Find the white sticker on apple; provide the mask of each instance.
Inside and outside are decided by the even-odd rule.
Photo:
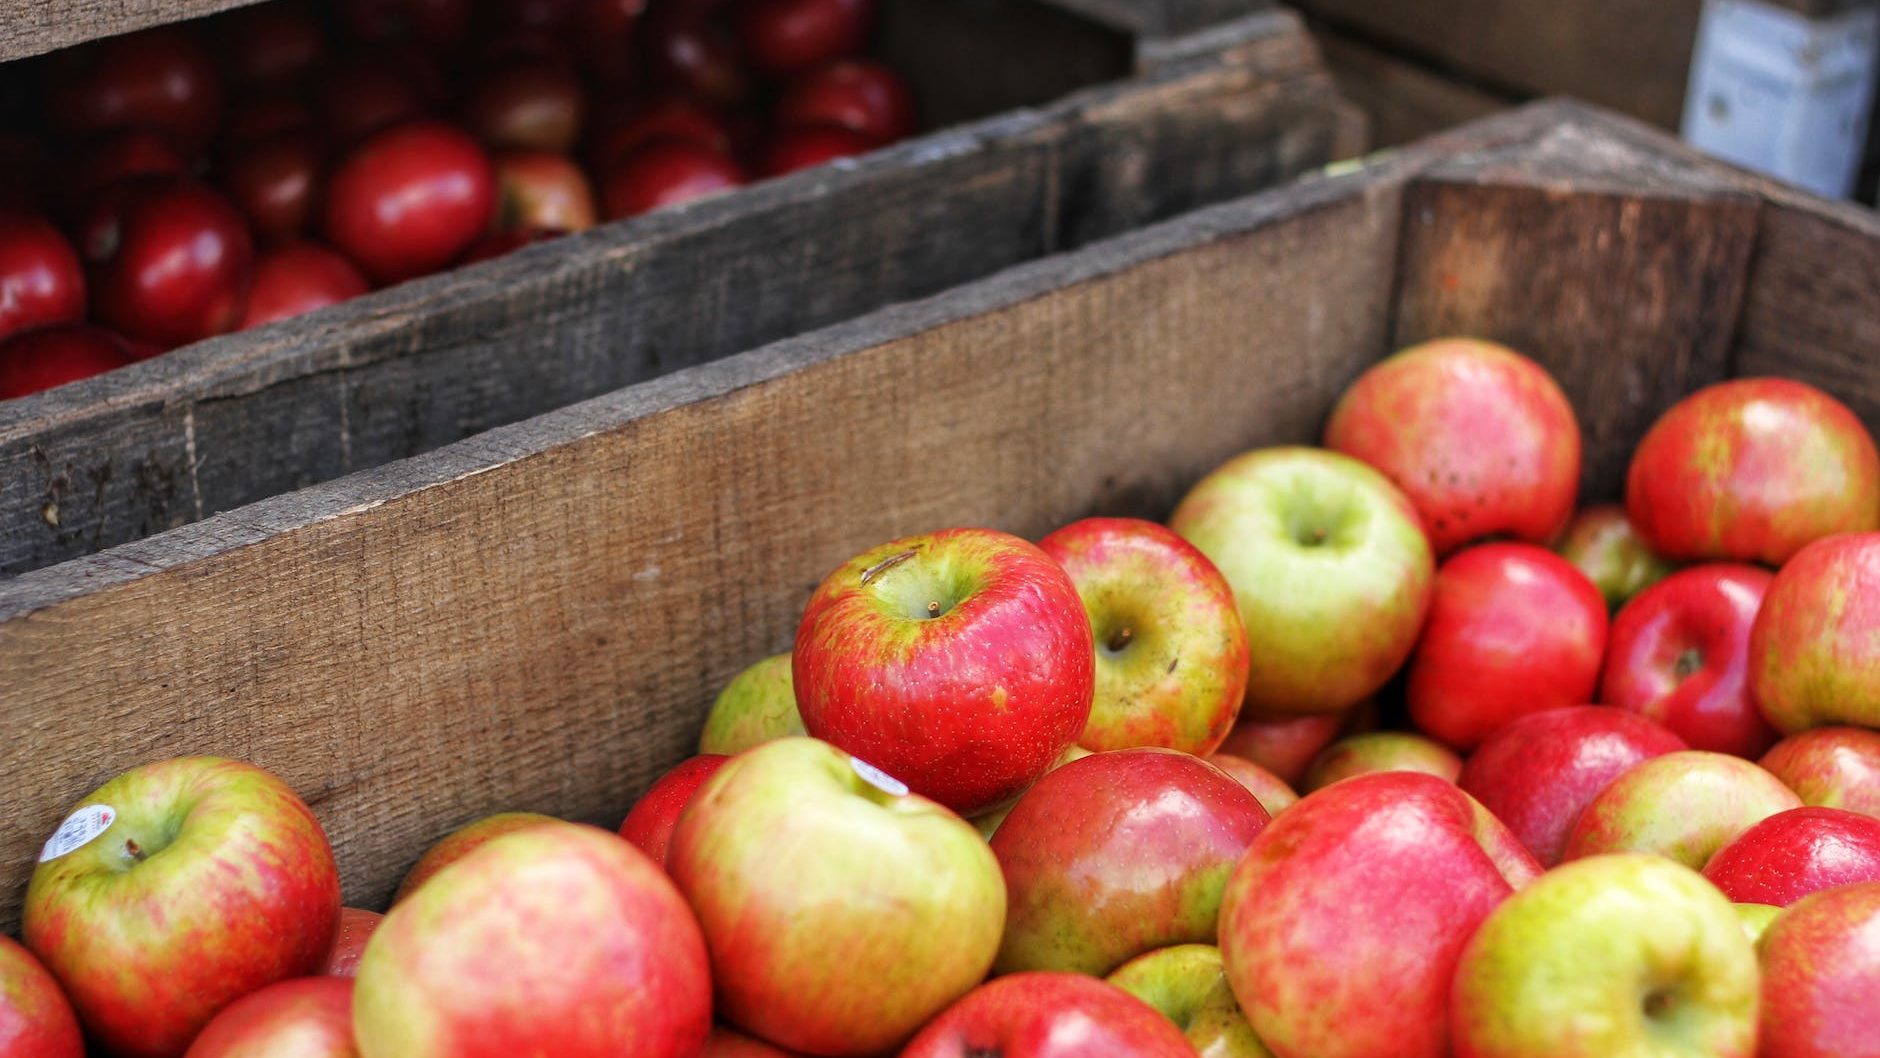
[[[115,809],[104,805],[88,805],[78,809],[66,819],[44,845],[38,862],[44,863],[66,855],[86,845],[107,831],[116,819]]]
[[[851,764],[855,772],[865,781],[876,788],[893,796],[906,796],[909,792],[907,785],[878,768],[858,758],[851,757]]]

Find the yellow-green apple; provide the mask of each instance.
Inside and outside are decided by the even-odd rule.
[[[1340,780],[1361,774],[1388,771],[1410,771],[1426,773],[1454,783],[1464,763],[1456,753],[1429,738],[1409,732],[1373,731],[1347,737],[1329,746],[1316,757],[1309,768],[1302,787],[1308,794]]]
[[[1469,548],[1448,559],[1439,570],[1429,617],[1408,670],[1406,698],[1412,720],[1420,729],[1459,750],[1472,750],[1501,727],[1527,713],[1590,702],[1596,685],[1608,634],[1608,614],[1598,590],[1571,564],[1543,548],[1520,543],[1490,543]]]
[[[974,989],[925,1027],[900,1054],[899,1058],[1194,1058],[1196,1052],[1175,1024],[1140,999],[1104,981],[1081,974],[1039,971],[1004,976]]]
[[[70,1004],[52,976],[29,951],[4,935],[0,935],[0,1053],[10,1058],[84,1058],[85,1053],[80,1029]]]
[[[632,807],[618,829],[619,835],[633,844],[657,864],[665,864],[672,833],[682,812],[701,785],[730,758],[716,754],[699,754],[687,759],[662,775]]]
[[[59,981],[90,1039],[105,1053],[132,1058],[176,1058],[217,1012],[238,998],[280,980],[312,974],[321,966],[334,940],[340,908],[340,883],[333,855],[316,816],[281,779],[253,765],[212,757],[182,757],[132,768],[85,797],[48,841],[29,885],[23,912],[22,939]]]
[[[1413,647],[1428,604],[1433,567],[1430,548],[1408,500],[1380,474],[1354,459],[1318,448],[1280,447],[1246,452],[1215,469],[1189,490],[1168,524],[1207,556],[1232,586],[1253,657],[1245,703],[1252,710],[1293,714],[1342,712],[1374,693],[1396,672]]]
[[[1046,970],[1104,975],[1137,954],[1177,943],[1214,941],[1222,890],[1236,862],[1270,818],[1253,794],[1217,768],[1194,756],[1157,747],[1098,753],[1050,772],[1023,796],[990,840],[1004,879],[1009,904],[995,973]]]
[[[796,1058],[795,1053],[720,1025],[713,1028],[700,1058]]]
[[[1777,737],[1751,697],[1747,678],[1751,629],[1773,575],[1757,567],[1733,563],[1706,563],[1674,573],[1639,594],[1613,618],[1598,701],[1658,720],[1692,748],[1754,758],[1772,746]]]
[[[1451,1006],[1455,1058],[1752,1058],[1756,1048],[1759,980],[1756,953],[1732,905],[1697,873],[1679,864],[1645,854],[1609,854],[1558,866],[1499,906],[1471,937],[1457,967]]]
[[[1544,368],[1513,350],[1493,342],[1457,337],[1429,341],[1400,351],[1365,372],[1341,395],[1323,433],[1326,447],[1355,457],[1383,471],[1407,496],[1421,516],[1439,558],[1472,541],[1493,535],[1544,545],[1556,535],[1571,516],[1578,490],[1581,464],[1581,433],[1568,399]]]
[[[712,996],[706,949],[697,923],[671,880],[642,853],[610,831],[554,820],[495,837],[442,870],[390,911],[368,945],[355,978],[354,1029],[361,1058],[512,1058],[517,1055],[553,1055],[557,1058],[696,1058],[710,1029]]]
[[[561,822],[553,817],[529,812],[507,812],[478,819],[454,831],[431,847],[406,874],[392,900],[393,907],[399,904],[432,876],[495,838],[541,824]]]
[[[1262,1041],[1278,1058],[1443,1058],[1447,1053],[1447,1002],[1457,957],[1469,935],[1497,904],[1540,873],[1539,867],[1505,828],[1458,787],[1433,776],[1408,771],[1359,775],[1309,795],[1279,816],[1256,838],[1230,878],[1221,910],[1219,944],[1233,991]]]
[[[1827,535],[1880,529],[1880,454],[1858,417],[1831,396],[1807,384],[1787,379],[1751,378],[1707,386],[1674,405],[1657,420],[1635,449],[1626,480],[1626,511],[1633,524],[1656,551],[1674,560],[1728,560],[1780,566],[1807,544]]]
[[[894,775],[916,792],[964,815],[976,814],[1011,800],[1039,777],[1082,732],[1089,718],[1094,688],[1094,652],[1089,621],[1070,577],[1035,545],[994,530],[964,528],[899,539],[862,553],[830,574],[812,594],[799,626],[793,658],[793,685],[806,731]]]
[[[1610,610],[1616,611],[1635,595],[1675,571],[1675,564],[1652,551],[1626,517],[1623,506],[1613,504],[1587,507],[1576,514],[1553,546],[1556,552],[1580,569],[1600,591]]]
[[[1271,771],[1245,759],[1228,754],[1216,753],[1206,759],[1238,782],[1256,797],[1271,817],[1298,801],[1299,795],[1285,782]]]
[[[1880,1031],[1876,1031],[1876,997],[1880,995],[1880,883],[1869,882],[1825,891],[1801,900],[1778,916],[1758,942],[1762,963],[1762,1036],[1758,1058],[1880,1058]]]
[[[353,981],[341,977],[315,976],[280,982],[245,996],[220,1012],[192,1043],[185,1058],[359,1058],[352,1029]]]
[[[1076,586],[1092,628],[1095,650],[1095,690],[1091,714],[1078,743],[1092,752],[1157,746],[1205,756],[1216,748],[1232,728],[1245,696],[1249,666],[1248,642],[1231,587],[1210,560],[1180,536],[1158,523],[1126,518],[1088,518],[1060,528],[1040,541],[1039,547],[1063,568]]]
[[[1272,1058],[1251,1027],[1232,992],[1218,947],[1204,944],[1185,944],[1151,951],[1129,961],[1109,975],[1107,981],[1151,1005],[1181,1029],[1200,1058]]]
[[[749,666],[732,679],[715,699],[700,737],[699,754],[730,755],[777,738],[806,734],[797,708],[791,673],[792,661],[789,652],[766,657]]]
[[[1819,726],[1840,725],[1880,728],[1880,531],[1825,538],[1805,547],[1780,570],[1770,586],[1750,638],[1750,677],[1752,693],[1767,719],[1787,735]]]
[[[1748,829],[1713,854],[1702,873],[1732,900],[1786,907],[1815,892],[1842,885],[1880,880],[1880,820],[1836,808],[1802,807],[1778,813]]]
[[[1570,706],[1529,714],[1507,725],[1482,744],[1465,763],[1457,783],[1500,819],[1543,866],[1554,866],[1562,861],[1570,830],[1586,806],[1614,779],[1642,761],[1686,748],[1678,738],[1656,722],[1638,715],[1604,707]]]
[[[1783,739],[1761,758],[1760,765],[1788,785],[1806,805],[1841,808],[1880,818],[1880,732],[1845,726],[1815,728]]]
[[[1753,943],[1758,942],[1769,926],[1785,909],[1776,906],[1752,903],[1733,903],[1733,907],[1746,934]]]
[[[1603,853],[1634,852],[1657,854],[1699,871],[1719,849],[1763,819],[1802,805],[1797,795],[1755,764],[1736,757],[1704,751],[1686,750],[1656,756],[1621,773],[1589,802],[1570,830],[1563,859],[1571,860]]]
[[[323,975],[350,978],[355,976],[359,959],[367,943],[384,918],[380,913],[362,909],[346,907],[341,909],[334,942],[325,961],[318,972]]]
[[[1375,726],[1375,706],[1368,700],[1347,713],[1292,715],[1276,715],[1243,709],[1240,719],[1216,752],[1242,758],[1267,769],[1295,788],[1301,781],[1316,754],[1343,734],[1357,733]]]
[[[972,826],[873,766],[815,738],[779,739],[738,754],[703,785],[680,820],[669,850],[668,869],[698,914],[708,945],[723,1018],[780,1046],[821,1055],[865,1055],[892,1048],[983,979],[997,951],[1007,903],[998,864],[986,842]]]
[[[969,820],[985,839],[989,841],[1017,802],[1016,798],[1002,806],[974,816]],[[1092,755],[1090,751],[1072,743],[1052,766],[1053,770],[1071,762]]]

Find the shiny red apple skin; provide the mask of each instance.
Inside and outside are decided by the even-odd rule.
[[[301,238],[311,231],[318,217],[319,194],[326,163],[326,150],[319,137],[307,130],[291,130],[257,142],[244,148],[231,159],[220,181],[232,200],[247,216],[257,237],[265,243],[279,243]]]
[[[1336,403],[1324,431],[1325,446],[1372,464],[1403,490],[1419,513],[1439,560],[1481,537],[1496,535],[1536,544],[1548,543],[1570,519],[1578,493],[1582,453],[1581,433],[1568,399],[1544,368],[1526,357],[1494,342],[1448,337],[1404,349],[1362,374]]]
[[[1635,595],[1675,570],[1675,564],[1653,552],[1627,518],[1623,506],[1612,504],[1584,508],[1575,515],[1552,548],[1585,573],[1606,598],[1610,610],[1616,611]]]
[[[342,302],[368,292],[370,286],[350,261],[333,249],[311,241],[302,241],[265,252],[256,265],[254,282],[242,328],[256,327]]]
[[[1880,819],[1880,731],[1844,726],[1816,728],[1782,739],[1758,763],[1796,792],[1806,805],[1847,809]]]
[[[119,185],[125,192],[100,205],[86,226],[86,240],[80,248],[90,266],[95,318],[128,338],[168,348],[234,330],[242,319],[253,278],[254,246],[245,218],[223,195],[204,184],[182,178],[156,177]]]
[[[81,138],[132,126],[156,128],[172,134],[185,148],[200,148],[210,140],[222,118],[223,92],[220,76],[196,32],[188,26],[161,26],[100,41],[57,57],[47,101],[54,121],[67,137]]]
[[[1318,714],[1301,716],[1277,716],[1245,710],[1216,751],[1245,759],[1268,770],[1293,787],[1300,785],[1313,759],[1350,727],[1351,713]]]
[[[463,107],[466,128],[494,150],[538,150],[565,153],[574,147],[582,132],[587,101],[580,80],[570,68],[544,59],[510,62],[489,72],[475,85]]]
[[[321,826],[309,808],[276,776],[245,763],[209,757],[182,757],[145,765],[120,774],[78,804],[112,809],[115,817],[91,841],[37,865],[22,913],[22,938],[60,982],[93,1045],[116,1058],[177,1058],[213,1016],[234,1001],[269,984],[317,972],[332,946],[340,907],[339,873]]]
[[[1875,996],[1880,995],[1880,883],[1865,883],[1822,892],[1800,901],[1771,922],[1758,947],[1762,965],[1762,1032],[1757,1058],[1880,1058],[1880,1032],[1875,1031]]]
[[[82,265],[74,248],[49,220],[29,213],[0,210],[0,340],[33,327],[83,320],[86,303],[86,285]]]
[[[772,76],[789,77],[831,61],[859,54],[865,47],[874,22],[875,0],[746,0],[739,12],[739,36],[754,67]]]
[[[359,959],[371,937],[383,920],[383,915],[369,910],[347,907],[342,907],[334,943],[320,972],[323,975],[350,979],[355,976]]]
[[[1610,782],[1643,760],[1688,748],[1663,725],[1639,715],[1605,707],[1569,706],[1533,713],[1511,722],[1477,748],[1466,761],[1457,783],[1500,819],[1545,868],[1562,863],[1569,832],[1581,812]]]
[[[1517,717],[1545,709],[1585,703],[1594,695],[1610,624],[1603,597],[1579,570],[1552,552],[1527,544],[1491,543],[1460,551],[1438,569],[1429,616],[1408,668],[1406,695],[1411,717],[1420,729],[1460,750],[1470,750]]]
[[[69,1003],[52,976],[29,951],[8,937],[0,934],[0,1053],[10,1058],[86,1058],[83,1041],[77,1021]]]
[[[280,982],[253,993],[226,1007],[191,1044],[185,1058],[358,1058],[352,1031],[353,982],[348,978],[319,976]]]
[[[1739,835],[1770,816],[1802,806],[1798,797],[1772,776],[1740,757],[1695,750],[1685,750],[1656,756],[1633,766],[1606,785],[1584,808],[1570,829],[1563,859],[1570,860],[1610,852],[1641,852],[1664,856],[1700,872],[1715,853]]]
[[[1678,571],[1639,593],[1612,620],[1598,700],[1603,704],[1644,715],[1665,725],[1690,747],[1755,759],[1778,739],[1751,696],[1747,680],[1751,629],[1773,575],[1756,566],[1714,562]]]
[[[556,1058],[696,1058],[711,1028],[712,994],[705,941],[685,900],[664,872],[616,834],[594,827],[557,821],[500,836],[458,860],[389,912],[364,953],[355,982],[354,1029],[361,1054],[373,1058],[514,1058],[518,1055],[552,1055]]]
[[[86,324],[74,323],[35,328],[0,341],[0,400],[17,398],[106,372],[135,362],[136,358],[124,340],[107,330]]]
[[[1276,818],[1254,841],[1228,882],[1220,920],[1220,944],[1230,983],[1257,1035],[1280,1058],[1445,1058],[1449,993],[1458,958],[1473,929],[1506,897],[1541,873],[1538,865],[1494,817],[1450,782],[1417,772],[1384,772],[1357,776],[1308,796]]]
[[[413,121],[376,134],[341,160],[328,179],[323,227],[327,240],[360,265],[367,276],[382,286],[429,273],[449,265],[480,237],[496,213],[496,182],[490,155],[473,139],[453,126],[433,121]]]
[[[305,2],[276,2],[235,9],[218,19],[223,46],[219,51],[229,81],[245,89],[292,86],[306,76],[327,56],[326,29]]]
[[[393,907],[402,902],[437,873],[498,837],[544,824],[558,822],[554,817],[528,812],[509,812],[491,815],[474,821],[454,831],[433,845],[413,866],[402,881],[392,900]]]
[[[836,61],[807,73],[789,85],[775,107],[772,120],[780,127],[834,125],[848,128],[884,145],[911,136],[919,126],[918,109],[911,86],[894,68],[873,60],[857,59]]]
[[[1143,1001],[1106,982],[1076,973],[1034,972],[1002,976],[968,993],[925,1027],[900,1053],[901,1058],[1191,1058],[1196,1053],[1176,1025]]]
[[[574,232],[586,230],[596,224],[597,210],[593,191],[585,173],[566,155],[553,152],[528,150],[500,152],[494,159],[500,202],[497,231],[524,230]]]
[[[1221,891],[1234,865],[1271,818],[1256,797],[1232,778],[1198,758],[1172,750],[1149,748],[1098,753],[1066,764],[1046,774],[1020,798],[990,841],[1005,879],[1008,898],[1006,928],[994,974],[1041,970],[1079,972],[1103,977],[1129,959],[1150,950],[1181,943],[1213,943]]]
[[[1330,745],[1314,759],[1300,788],[1308,794],[1338,781],[1358,775],[1384,771],[1414,771],[1432,775],[1450,782],[1456,781],[1463,765],[1462,759],[1447,747],[1421,735],[1396,731],[1376,731],[1349,736]]]
[[[1274,816],[1299,801],[1299,794],[1281,778],[1269,770],[1244,758],[1218,752],[1206,758],[1210,762],[1253,794],[1270,816]]]
[[[1094,690],[1094,651],[1089,620],[1071,579],[1042,550],[1018,537],[988,529],[956,528],[896,540],[865,551],[826,576],[807,603],[793,650],[793,683],[805,730],[887,771],[919,793],[967,816],[998,807],[1042,777],[1088,722]]]
[[[174,144],[169,135],[155,129],[132,127],[109,133],[87,146],[77,163],[72,182],[73,203],[82,207],[104,188],[130,177],[160,175],[188,176],[193,167],[192,159]]]
[[[731,757],[725,755],[701,754],[690,758],[663,774],[632,807],[619,828],[619,835],[641,850],[656,864],[664,866],[672,834],[680,815],[700,786]]]
[[[759,172],[766,177],[775,177],[822,165],[841,158],[864,154],[878,146],[873,139],[850,129],[835,125],[806,125],[787,128],[775,134],[759,163]]]
[[[1803,548],[1775,576],[1752,631],[1749,651],[1751,692],[1764,715],[1780,732],[1791,734],[1818,726],[1849,725],[1880,730],[1880,531],[1827,537]]]
[[[601,188],[602,215],[609,220],[634,216],[733,191],[746,182],[746,174],[729,155],[708,147],[679,140],[667,139],[653,141],[624,155],[612,171],[603,176]]]
[[[1625,485],[1628,516],[1654,550],[1672,559],[1755,562],[1778,567],[1811,541],[1833,534],[1880,529],[1880,456],[1871,437],[1854,413],[1823,391],[1796,380],[1750,377],[1708,386],[1678,402],[1658,419],[1635,449]]]
[[[1880,881],[1880,820],[1840,809],[1803,807],[1772,815],[1736,837],[1712,856],[1702,872],[1734,902],[1786,907],[1815,892],[1843,885]]]
[[[1167,527],[1135,518],[1086,518],[1060,528],[1039,541],[1039,548],[1068,573],[1080,594],[1096,640],[1096,691],[1091,716],[1078,742],[1091,752],[1157,746],[1202,756],[1213,752],[1233,727],[1246,691],[1250,652],[1233,591],[1218,569],[1196,548]]]
[[[597,121],[598,128],[589,153],[595,172],[610,173],[622,158],[640,147],[659,140],[674,139],[697,144],[730,156],[734,147],[730,128],[725,118],[709,106],[681,95],[664,95],[636,102]]]

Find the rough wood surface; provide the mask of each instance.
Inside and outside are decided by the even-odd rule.
[[[33,55],[37,55],[88,40],[111,36],[159,24],[204,16],[256,2],[256,0],[0,0],[0,62]]]
[[[959,284],[1009,265],[1200,204],[1243,194],[1349,153],[1355,148],[1350,108],[1338,98],[1295,17],[1276,13],[1241,22],[1232,45],[1216,56],[1165,61],[1138,78],[1074,95],[1049,107],[979,123],[732,196],[532,248],[497,261],[408,284],[264,330],[218,339],[82,383],[0,406],[0,576],[86,554],[268,496],[419,452],[645,378]]]
[[[1143,35],[1160,36],[1186,33],[1276,6],[1273,0],[1047,0],[1054,5]]]
[[[1401,145],[1515,105],[1515,100],[1482,89],[1338,33],[1320,31],[1314,34],[1328,69],[1343,96],[1364,112],[1369,119],[1372,145],[1379,147]]]
[[[425,845],[456,825],[498,809],[533,809],[612,824],[657,772],[687,753],[712,694],[742,665],[788,644],[803,601],[822,574],[858,549],[897,535],[955,524],[993,525],[1033,537],[1085,513],[1164,515],[1191,481],[1228,455],[1253,444],[1311,440],[1327,402],[1384,347],[1402,162],[1213,210],[810,336],[666,377],[442,449],[0,585],[0,930],[9,927],[34,850],[74,800],[129,763],[185,753],[232,753],[280,772],[315,803],[336,845],[351,903],[376,906]]]

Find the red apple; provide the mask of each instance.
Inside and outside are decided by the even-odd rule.
[[[500,152],[493,160],[500,199],[497,227],[498,231],[523,230],[574,232],[586,230],[596,224],[596,207],[593,192],[584,172],[566,155],[545,151]]]
[[[1759,945],[1762,963],[1762,1030],[1758,1058],[1875,1058],[1880,1055],[1880,1033],[1875,1032],[1875,996],[1880,994],[1880,883],[1865,883],[1822,892],[1798,902],[1772,922]]]
[[[678,3],[652,7],[638,35],[653,83],[663,90],[689,95],[723,108],[742,105],[752,88],[736,41],[720,23]]]
[[[1806,805],[1842,808],[1880,819],[1880,732],[1850,727],[1824,727],[1796,734],[1780,741],[1760,760],[1759,764],[1795,791]]]
[[[85,278],[78,255],[61,233],[47,220],[37,215],[0,210],[0,341],[29,328],[58,323],[82,321],[86,302]]]
[[[1212,753],[1233,726],[1245,694],[1249,661],[1247,641],[1231,588],[1211,561],[1180,536],[1156,523],[1133,519],[1091,517],[1060,528],[1040,541],[1039,547],[1066,571],[1080,594],[1095,637],[1095,695],[1089,720],[1078,742],[1094,752],[1157,745],[1197,755]]]
[[[92,287],[96,318],[131,339],[168,348],[233,330],[242,319],[253,278],[254,246],[244,217],[224,196],[203,184],[183,178],[155,177],[117,185],[123,192],[101,201],[86,225],[81,251],[92,269]]]
[[[1733,901],[1786,907],[1806,896],[1825,889],[1862,882],[1880,882],[1880,820],[1841,809],[1806,807],[1776,813],[1740,834],[1713,855],[1702,872]]]
[[[177,1058],[214,1015],[233,1001],[274,982],[315,973],[333,945],[340,905],[339,875],[323,831],[308,807],[278,778],[250,765],[216,758],[186,757],[145,765],[123,773],[83,800],[47,842],[28,889],[22,919],[23,939],[64,987],[90,1039],[109,1054],[130,1058]]]
[[[1231,869],[1270,818],[1253,794],[1219,770],[1188,754],[1150,747],[1097,753],[1054,769],[1022,796],[990,841],[1004,877],[1007,894],[1006,927],[994,973],[1055,969],[1104,976],[1135,955],[1173,944],[1214,942],[1222,888]]]
[[[85,1052],[79,1026],[69,1003],[53,978],[30,952],[5,936],[0,934],[0,1052],[11,1058],[84,1058]]]
[[[1288,783],[1269,770],[1243,758],[1218,752],[1206,759],[1253,794],[1270,816],[1274,816],[1298,801],[1299,796]]]
[[[0,341],[0,400],[16,398],[96,375],[136,361],[129,348],[120,337],[104,329],[84,324],[63,324],[31,329]]]
[[[619,828],[619,834],[642,851],[656,864],[664,866],[672,833],[682,812],[700,786],[730,758],[723,755],[701,754],[688,759],[663,774],[632,807]]]
[[[469,264],[500,257],[526,246],[563,237],[567,232],[555,230],[525,228],[493,231],[487,234],[465,252],[460,264]]]
[[[470,0],[342,0],[337,6],[347,29],[357,38],[364,41],[381,41],[413,39],[435,46],[457,44],[467,35],[471,24],[472,6]]]
[[[1256,710],[1243,710],[1239,720],[1216,752],[1239,757],[1267,769],[1291,786],[1300,785],[1312,761],[1320,751],[1338,738],[1350,722],[1350,714],[1334,713],[1294,716],[1263,714]]]
[[[324,24],[306,3],[276,1],[226,12],[217,22],[223,38],[219,54],[230,81],[247,88],[290,86],[304,79],[326,56],[327,44]]]
[[[298,315],[364,294],[370,287],[348,259],[331,249],[314,242],[297,242],[264,253],[256,267],[254,283],[242,327],[253,327]]]
[[[1308,794],[1336,782],[1356,775],[1389,771],[1413,771],[1432,775],[1454,783],[1463,767],[1462,759],[1446,747],[1428,738],[1410,732],[1376,731],[1350,736],[1330,745],[1318,755],[1309,767],[1301,788]]]
[[[342,907],[334,943],[320,972],[326,976],[352,978],[356,974],[358,963],[368,942],[383,920],[383,916],[377,912],[347,907]]]
[[[1579,511],[1553,546],[1555,551],[1579,568],[1600,590],[1611,610],[1617,610],[1636,594],[1660,580],[1675,569],[1675,564],[1653,552],[1627,518],[1623,507],[1618,505],[1598,505]]]
[[[580,56],[590,76],[604,85],[618,84],[631,78],[638,72],[638,54],[635,46],[638,27],[648,5],[648,0],[587,0],[579,9],[575,25]]]
[[[55,122],[66,137],[81,138],[132,126],[155,128],[172,134],[180,144],[192,149],[204,146],[215,132],[221,116],[223,94],[219,75],[193,27],[170,25],[104,39],[57,56],[46,103]]]
[[[547,60],[520,60],[502,65],[484,75],[472,89],[463,107],[466,128],[494,149],[505,149],[568,152],[579,139],[585,115],[585,96],[579,79],[571,69]]]
[[[805,734],[793,689],[790,653],[784,653],[764,658],[741,671],[715,699],[700,736],[699,753],[730,755],[777,738]]]
[[[1767,750],[1777,737],[1751,698],[1747,678],[1751,629],[1773,575],[1755,566],[1721,563],[1698,566],[1674,573],[1638,594],[1612,621],[1599,701],[1658,720],[1692,748],[1753,758]]]
[[[879,145],[872,138],[839,125],[806,125],[787,128],[775,134],[760,161],[759,172],[766,177],[775,177],[822,165],[837,159],[866,153]]]
[[[698,1058],[799,1058],[794,1053],[722,1026],[714,1026],[704,1051]]]
[[[1192,1058],[1197,1053],[1174,1023],[1150,1006],[1114,985],[1078,973],[1034,972],[1005,976],[975,989],[935,1019],[900,1052],[900,1058]]]
[[[1574,706],[1546,710],[1516,719],[1485,741],[1467,760],[1457,782],[1502,821],[1543,866],[1552,867],[1562,861],[1570,829],[1586,806],[1614,779],[1645,760],[1688,748],[1659,723],[1638,715],[1604,707]]]
[[[1814,727],[1845,724],[1880,730],[1880,531],[1825,538],[1803,549],[1782,568],[1770,586],[1753,629],[1749,648],[1751,693],[1767,719],[1781,732],[1791,734]]]
[[[918,125],[917,108],[911,86],[891,66],[871,60],[841,60],[809,72],[791,84],[776,105],[773,121],[780,127],[831,125],[846,127],[880,144],[892,143],[913,134]]]
[[[886,770],[920,793],[966,816],[999,806],[1035,782],[1082,732],[1089,718],[1094,690],[1094,650],[1090,624],[1073,582],[1049,556],[1023,539],[992,530],[961,528],[899,539],[863,552],[827,576],[808,601],[795,641],[793,683],[806,730]]]
[[[1570,518],[1579,487],[1582,436],[1568,399],[1544,368],[1514,351],[1492,342],[1452,338],[1423,343],[1395,354],[1361,375],[1335,405],[1325,430],[1324,445],[1376,466],[1404,491],[1421,516],[1438,559],[1483,536],[1500,535],[1539,545],[1552,540]]]
[[[1705,751],[1686,750],[1661,755],[1637,764],[1607,785],[1583,810],[1569,833],[1563,858],[1570,860],[1608,852],[1638,852],[1658,854],[1700,871],[1716,851],[1763,819],[1802,805],[1797,797],[1771,775],[1743,759]]]
[[[327,238],[380,284],[394,283],[441,269],[456,259],[484,232],[494,215],[496,203],[495,175],[489,156],[473,139],[454,127],[435,121],[414,121],[373,136],[341,160],[328,181],[323,225]]]
[[[1443,1058],[1447,1055],[1449,990],[1461,950],[1478,924],[1505,898],[1540,874],[1539,867],[1497,820],[1456,786],[1432,776],[1407,771],[1356,776],[1308,796],[1275,819],[1254,841],[1229,879],[1220,919],[1220,946],[1232,989],[1255,1031],[1278,1058],[1357,1058],[1384,1054],[1400,1058]]]
[[[636,149],[658,140],[677,139],[713,149],[729,156],[733,150],[731,131],[725,119],[712,108],[684,96],[666,95],[638,101],[623,111],[601,120],[590,151],[594,171],[602,173],[611,172],[620,160]]]
[[[112,184],[136,176],[189,175],[193,167],[190,157],[178,148],[167,134],[155,129],[133,127],[107,133],[87,146],[77,162],[68,191],[75,206],[88,205],[98,193]]]
[[[354,1028],[361,1055],[406,1058],[513,1058],[518,1055],[552,1055],[556,1058],[696,1058],[711,1028],[712,990],[705,946],[696,921],[672,882],[638,850],[608,831],[557,820],[495,838],[448,867],[390,912],[364,952],[355,983]]]
[[[412,72],[398,69],[383,57],[360,56],[328,69],[319,86],[319,106],[328,140],[335,145],[350,146],[393,126],[417,119],[429,112],[430,104]]]
[[[488,816],[468,824],[451,833],[431,847],[406,874],[392,900],[393,907],[402,902],[432,877],[447,867],[496,838],[540,825],[559,821],[550,816],[525,812],[509,812]]]
[[[226,151],[235,151],[244,146],[288,132],[318,132],[318,122],[310,105],[298,95],[278,94],[256,94],[238,99],[232,104],[220,138],[220,147]]]
[[[745,0],[740,10],[739,35],[755,67],[770,75],[784,77],[806,71],[830,61],[858,54],[865,48],[874,22],[875,0]]]
[[[1603,597],[1578,569],[1553,553],[1528,544],[1492,543],[1469,548],[1448,559],[1438,571],[1429,617],[1409,667],[1406,694],[1411,717],[1420,729],[1459,749],[1470,750],[1518,717],[1545,709],[1586,703],[1593,697],[1608,633],[1608,617]]]
[[[1781,566],[1807,543],[1832,534],[1880,529],[1880,453],[1858,417],[1831,396],[1803,383],[1785,379],[1759,378],[1735,380],[1703,388],[1667,410],[1641,440],[1628,471],[1626,493],[1627,515],[1653,548],[1669,558],[1684,560],[1729,560]]]
[[[292,130],[254,143],[237,154],[229,163],[221,182],[236,205],[247,215],[258,237],[267,242],[284,242],[305,236],[317,218],[318,194],[327,151],[316,135],[306,130]]]
[[[730,192],[745,183],[745,175],[735,161],[719,150],[680,140],[658,139],[626,154],[601,181],[602,215],[611,221]]]
[[[190,1046],[185,1058],[359,1058],[352,1031],[353,982],[346,978],[323,976],[285,981],[263,988],[233,1003],[216,1016]]]

